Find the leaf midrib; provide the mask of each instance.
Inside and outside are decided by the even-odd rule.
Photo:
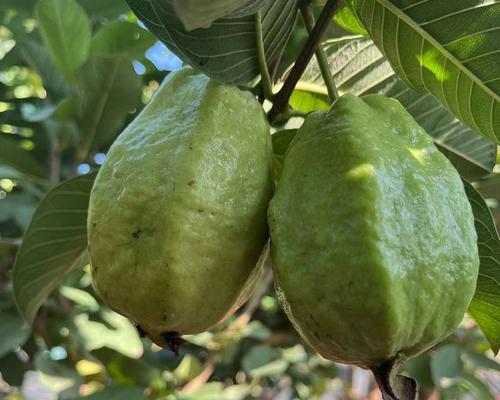
[[[461,71],[469,77],[474,83],[480,87],[499,103],[500,101],[500,97],[488,87],[471,71],[467,68],[451,53],[439,42],[422,28],[411,18],[398,7],[393,4],[388,0],[374,0],[394,14],[397,18],[401,19],[409,25],[413,29],[422,36],[447,58]]]

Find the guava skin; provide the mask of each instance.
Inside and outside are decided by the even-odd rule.
[[[479,262],[477,240],[472,211],[459,176],[448,160],[434,146],[431,139],[396,100],[372,94],[362,98],[346,95],[337,100],[329,112],[316,112],[307,117],[287,153],[282,174],[268,212],[271,241],[271,256],[279,299],[288,316],[305,341],[326,359],[374,369],[390,359],[414,357],[448,336],[461,321],[475,291]]]
[[[165,338],[206,331],[229,316],[246,300],[259,273],[268,239],[266,214],[273,187],[271,172],[272,147],[269,127],[262,107],[252,95],[236,88],[218,84],[187,67],[168,76],[152,100],[113,144],[95,182],[90,198],[88,229],[92,274],[98,292],[111,308],[135,321],[150,338],[161,345],[165,344]]]

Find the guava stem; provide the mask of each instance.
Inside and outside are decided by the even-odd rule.
[[[257,41],[257,51],[258,55],[259,67],[261,78],[261,83],[263,91],[265,98],[272,101],[273,95],[272,83],[267,64],[265,53],[263,34],[262,25],[262,15],[261,11],[258,11],[255,16],[255,25]]]
[[[397,375],[397,372],[401,363],[401,358],[395,358],[375,368],[371,368],[378,386],[382,393],[383,400],[416,400],[417,396],[417,386],[415,380],[409,377]]]
[[[341,0],[328,0],[323,9],[302,50],[283,85],[279,92],[274,97],[273,107],[268,114],[268,120],[272,123],[276,118],[280,114],[288,107],[288,103],[294,89],[304,72],[323,37],[325,32],[330,24],[336,11],[340,8]]]
[[[336,100],[339,96],[339,94],[331,73],[329,65],[328,60],[323,47],[323,43],[319,43],[319,44],[316,50],[316,57],[324,82],[328,92],[328,96],[331,103]],[[315,20],[311,4],[308,2],[303,2],[300,9],[307,30],[310,35],[315,24]]]

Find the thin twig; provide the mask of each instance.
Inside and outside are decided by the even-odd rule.
[[[274,96],[274,103],[272,108],[268,115],[269,122],[272,122],[288,106],[288,102],[293,91],[297,83],[301,77],[320,43],[324,34],[332,20],[333,16],[340,7],[341,0],[328,0],[321,13],[321,14],[290,73],[280,91]]]
[[[261,11],[258,11],[255,16],[255,25],[257,41],[257,51],[258,55],[259,67],[261,78],[261,83],[263,90],[265,98],[272,101],[273,94],[272,83],[267,64],[265,53],[263,33],[262,24],[262,15]]]
[[[273,276],[272,270],[268,264],[266,267],[264,274],[261,279],[256,290],[253,295],[248,302],[240,316],[236,319],[235,324],[239,326],[244,326],[249,323],[254,313],[258,308],[260,304],[261,300],[267,292],[272,282]]]
[[[338,98],[339,96],[332,74],[329,67],[328,60],[326,55],[322,44],[320,43],[316,51],[316,58],[324,81],[327,89],[330,102],[332,102]],[[314,15],[309,0],[303,0],[300,8],[306,28],[309,34],[311,33],[315,23]]]

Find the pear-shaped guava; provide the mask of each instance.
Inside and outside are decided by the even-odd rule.
[[[88,221],[88,234],[93,279],[98,292],[111,308],[135,321],[150,338],[161,345],[171,344],[178,335],[198,333],[207,330],[233,313],[247,297],[260,271],[259,265],[268,239],[266,212],[272,192],[271,160],[272,152],[269,127],[263,109],[253,95],[236,88],[219,84],[187,67],[168,76],[152,100],[113,144],[97,177],[91,194]]]
[[[325,358],[373,369],[393,359],[402,359],[416,355],[448,336],[460,322],[474,293],[478,271],[478,247],[472,212],[459,175],[447,159],[435,147],[430,138],[397,101],[376,95],[359,98],[348,94],[336,101],[329,112],[316,112],[307,117],[287,153],[282,174],[268,213],[271,236],[271,255],[279,298],[287,314],[303,338]]]

